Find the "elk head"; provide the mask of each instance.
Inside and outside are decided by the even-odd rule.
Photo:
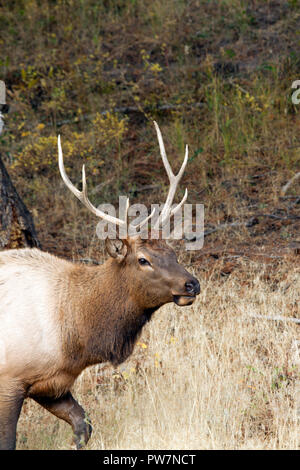
[[[158,233],[155,239],[148,238],[144,239],[139,235],[131,236],[127,233],[127,238],[106,239],[106,250],[111,257],[110,264],[115,273],[116,278],[120,274],[125,272],[128,283],[134,291],[135,302],[140,303],[141,307],[154,308],[173,301],[180,306],[191,305],[200,291],[200,286],[198,280],[185,270],[183,266],[178,263],[176,255],[172,248],[162,239],[160,230],[169,218],[175,215],[187,199],[187,188],[181,202],[172,209],[172,205],[178,184],[183,174],[188,158],[188,147],[186,146],[185,158],[178,174],[174,175],[167,158],[161,132],[156,122],[154,122],[159,143],[161,155],[170,183],[169,191],[162,211],[155,224],[155,229]],[[87,196],[85,169],[84,164],[82,170],[82,192],[75,188],[69,179],[65,171],[59,135],[58,140],[59,168],[63,180],[72,193],[95,215],[108,222],[120,226],[128,226],[128,220],[129,198],[127,202],[124,220],[105,213],[92,205]],[[135,227],[135,231],[141,230],[154,215],[154,211]]]

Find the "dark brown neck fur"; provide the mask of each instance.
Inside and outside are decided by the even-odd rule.
[[[67,311],[61,312],[62,320],[63,351],[69,366],[78,373],[87,366],[97,363],[108,361],[115,365],[119,364],[128,358],[132,351],[143,326],[149,321],[152,315],[161,305],[156,305],[150,308],[146,308],[141,301],[135,300],[140,297],[131,295],[128,274],[128,270],[123,269],[112,260],[109,260],[101,266],[97,267],[76,266],[70,270],[69,279],[69,298],[64,300],[64,305],[68,305]],[[72,292],[77,294],[72,296]]]

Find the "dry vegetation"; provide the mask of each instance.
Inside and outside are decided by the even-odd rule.
[[[92,418],[95,430],[88,449],[126,448],[287,449],[300,447],[299,430],[299,324],[249,318],[253,315],[299,317],[300,192],[298,179],[283,196],[280,189],[299,169],[299,108],[291,103],[291,83],[300,77],[299,30],[300,6],[298,1],[182,0],[52,1],[0,1],[0,78],[6,81],[10,111],[6,119],[7,131],[0,137],[1,153],[15,184],[34,216],[36,227],[44,249],[71,259],[89,258],[102,261],[105,255],[103,245],[95,236],[95,220],[66,192],[57,170],[56,135],[61,133],[68,173],[79,188],[82,162],[86,162],[91,199],[94,203],[109,202],[117,204],[119,194],[129,194],[132,202],[159,203],[167,188],[167,178],[163,172],[152,122],[155,118],[160,124],[172,165],[178,167],[183,156],[185,142],[190,144],[190,158],[181,188],[189,187],[189,203],[205,203],[205,230],[223,229],[206,235],[203,251],[185,252],[179,243],[176,247],[181,259],[199,278],[203,290],[194,306],[183,309],[169,305],[159,311],[143,333],[133,357],[117,369],[102,365],[86,370],[73,390]],[[71,430],[30,401],[26,401],[18,427],[18,448],[71,448]]]

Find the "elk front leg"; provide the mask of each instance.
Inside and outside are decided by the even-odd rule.
[[[17,424],[24,398],[24,392],[20,386],[14,380],[5,378],[0,378],[0,450],[14,450],[16,445],[16,432]]]
[[[47,397],[38,397],[32,396],[33,399],[47,410],[59,418],[71,425],[75,436],[76,449],[81,449],[88,441],[92,432],[92,427],[88,418],[84,410],[73,397],[71,393],[67,392],[68,393],[56,399]]]

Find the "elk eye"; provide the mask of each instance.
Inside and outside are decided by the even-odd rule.
[[[150,263],[144,258],[139,258],[138,261],[140,265],[149,265],[150,267]]]

